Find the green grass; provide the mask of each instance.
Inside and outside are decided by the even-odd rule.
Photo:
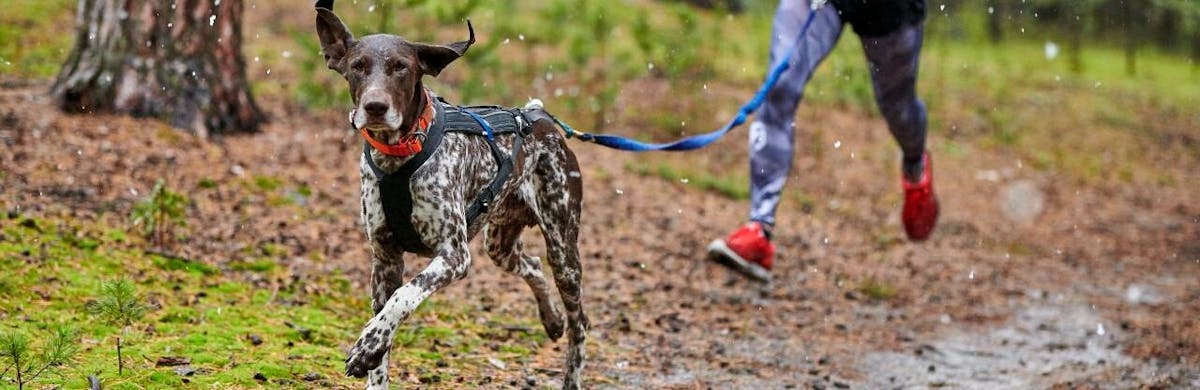
[[[22,320],[3,325],[34,332],[57,323],[77,327],[83,334],[81,350],[74,363],[41,381],[42,385],[56,384],[70,388],[82,387],[87,375],[98,374],[107,389],[160,388],[182,386],[183,379],[168,368],[155,368],[154,363],[160,356],[188,357],[199,373],[185,379],[200,387],[258,387],[254,374],[263,373],[271,384],[281,385],[299,382],[304,374],[316,372],[338,384],[347,382],[338,373],[342,354],[338,345],[353,337],[352,321],[335,321],[339,318],[366,318],[365,301],[353,297],[325,300],[323,305],[289,306],[270,301],[271,291],[252,287],[210,265],[146,255],[132,248],[103,249],[120,246],[101,240],[100,248],[72,246],[58,234],[51,221],[38,221],[45,233],[8,224],[3,232],[5,239],[0,245],[0,266],[7,270],[0,278],[0,283],[8,287],[0,300],[0,311],[8,317]],[[132,328],[123,342],[127,368],[123,378],[116,375],[115,338],[119,331],[86,315],[82,306],[97,295],[99,283],[121,274],[130,277],[141,294],[158,307]],[[311,340],[302,339],[296,331],[284,325],[287,321],[312,330]],[[252,346],[248,335],[257,335],[265,341],[261,346]],[[47,256],[37,255],[43,246]]]
[[[1151,52],[1141,54],[1138,73],[1132,76],[1125,73],[1120,52],[1112,48],[1090,47],[1083,51],[1084,71],[1073,74],[1063,56],[1050,60],[1044,56],[1042,43],[1011,41],[998,45],[974,45],[957,42],[934,43],[926,50],[921,88],[929,106],[933,125],[930,130],[935,138],[997,150],[1028,162],[1036,169],[1063,173],[1087,185],[1111,181],[1122,183],[1135,182],[1150,184],[1172,181],[1158,179],[1160,159],[1170,155],[1175,164],[1200,162],[1200,153],[1173,139],[1192,137],[1186,129],[1200,127],[1200,118],[1194,114],[1198,95],[1190,86],[1200,82],[1200,77],[1187,62],[1179,58]],[[1111,168],[1114,161],[1121,162],[1122,169]]]
[[[886,301],[894,298],[897,294],[896,288],[886,281],[881,281],[874,278],[868,278],[860,283],[857,290],[869,298],[876,301]]]
[[[58,325],[68,325],[80,331],[80,351],[71,362],[35,382],[34,387],[83,388],[88,375],[98,375],[106,389],[174,388],[307,388],[360,387],[361,382],[342,375],[345,346],[351,344],[370,315],[365,292],[351,290],[347,278],[337,275],[303,278],[289,283],[285,274],[266,285],[250,284],[241,272],[276,274],[283,272],[271,258],[231,263],[226,267],[145,254],[105,227],[58,220],[32,220],[34,228],[22,226],[21,220],[0,220],[0,299],[0,331],[16,330],[35,338]],[[433,300],[419,308],[400,329],[392,359],[400,367],[429,367],[427,374],[444,382],[460,373],[488,369],[480,347],[490,339],[491,326],[475,323],[479,313],[466,313],[464,305],[442,305]],[[97,298],[101,281],[113,280],[120,275],[129,279],[152,310],[123,336],[124,376],[117,375],[115,343],[120,330],[87,314],[84,304]],[[169,367],[155,367],[157,359],[169,356],[186,357],[197,372],[185,378],[178,375]],[[532,352],[521,345],[502,346],[519,340],[500,340],[502,350],[490,352],[510,362],[522,361]],[[491,319],[512,326],[534,327],[535,317],[518,320],[500,317]],[[547,341],[541,332],[524,340],[537,343]],[[322,379],[307,382],[303,377],[313,372]],[[262,345],[252,345],[250,335],[262,338]],[[268,379],[264,383],[254,378],[260,373]]]
[[[276,264],[273,260],[264,258],[250,261],[234,261],[229,264],[230,268],[236,271],[250,271],[260,273],[266,273],[276,269]]]
[[[66,59],[74,36],[73,31],[74,22],[73,11],[77,2],[73,0],[6,0],[4,6],[4,12],[0,14],[0,76],[13,76],[21,78],[41,78],[53,76]]]
[[[731,175],[719,176],[712,174],[679,167],[668,163],[661,163],[652,167],[641,164],[630,164],[626,166],[626,170],[642,176],[658,177],[671,182],[675,182],[695,187],[705,191],[711,191],[735,200],[745,200],[749,198],[748,178],[744,176]]]
[[[282,180],[278,178],[271,177],[258,175],[253,178],[254,186],[261,191],[265,192],[269,192],[277,190],[282,184]]]

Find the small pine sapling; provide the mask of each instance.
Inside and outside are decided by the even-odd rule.
[[[35,353],[27,336],[17,331],[0,332],[0,366],[4,367],[0,372],[0,379],[7,378],[17,384],[18,389],[24,389],[24,386],[46,373],[49,368],[59,366],[67,362],[77,352],[76,337],[75,332],[68,328],[60,327],[54,330],[54,334],[39,345],[39,353]]]
[[[100,288],[100,295],[97,300],[88,304],[86,308],[93,315],[112,325],[121,327],[121,332],[117,337],[117,343],[116,347],[118,366],[118,374],[123,376],[122,341],[122,336],[135,322],[140,321],[148,310],[132,283],[125,279],[119,279],[109,282],[102,282]]]
[[[186,226],[186,208],[189,201],[185,196],[168,189],[163,179],[159,179],[149,195],[134,205],[131,215],[132,224],[136,227],[140,227],[143,234],[155,247],[162,248],[174,237],[176,228]]]

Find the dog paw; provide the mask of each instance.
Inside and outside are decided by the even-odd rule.
[[[549,313],[545,312],[541,312],[541,321],[549,339],[553,341],[558,339],[564,334],[564,321],[562,315],[556,310]]]
[[[564,379],[563,385],[561,388],[564,390],[580,390],[582,387],[579,379],[577,375],[573,376],[568,374]]]
[[[380,327],[368,326],[350,351],[346,360],[346,374],[353,377],[360,378],[366,377],[369,371],[384,363],[382,359],[390,347],[391,337],[391,331]]]

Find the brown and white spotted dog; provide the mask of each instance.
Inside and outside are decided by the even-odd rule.
[[[362,220],[372,253],[372,305],[375,315],[365,326],[346,359],[346,373],[356,377],[369,376],[367,389],[387,389],[387,359],[398,325],[434,292],[467,275],[472,259],[467,242],[483,229],[488,255],[497,266],[526,280],[536,299],[542,323],[551,340],[563,335],[563,316],[544,278],[540,258],[524,253],[519,236],[526,227],[539,226],[548,248],[548,259],[566,314],[567,353],[563,388],[579,388],[588,320],[581,306],[581,271],[577,241],[581,207],[582,183],[578,161],[550,120],[537,120],[514,157],[512,173],[486,212],[469,226],[465,214],[470,203],[492,180],[498,169],[485,137],[446,132],[439,148],[411,177],[412,225],[430,252],[417,254],[433,258],[426,268],[409,281],[403,282],[403,250],[385,220],[376,179],[364,155],[360,162]],[[433,45],[410,42],[396,35],[378,34],[356,39],[330,8],[331,2],[318,2],[316,26],[327,65],[347,79],[356,109],[351,116],[354,127],[367,129],[372,138],[393,145],[409,134],[431,99],[421,82],[424,75],[437,76],[442,69],[465,52],[473,40],[446,45]],[[371,150],[368,157],[385,172],[394,171],[408,159]],[[496,135],[500,148],[509,154],[517,134]]]

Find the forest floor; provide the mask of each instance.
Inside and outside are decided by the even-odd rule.
[[[1200,282],[1200,213],[1193,185],[1083,185],[990,153],[934,153],[942,216],[933,240],[919,244],[903,241],[898,216],[900,197],[897,173],[843,149],[797,160],[798,184],[812,200],[788,202],[780,214],[776,279],[770,287],[747,282],[703,260],[705,244],[741,223],[747,204],[677,178],[636,169],[646,158],[573,142],[585,171],[585,203],[580,246],[585,270],[585,307],[592,320],[586,378],[595,388],[812,387],[1178,388],[1200,386]],[[0,321],[39,330],[57,322],[76,323],[88,334],[82,361],[53,383],[76,383],[95,371],[117,384],[197,382],[236,387],[265,383],[319,387],[356,385],[340,375],[342,354],[366,319],[367,252],[357,221],[357,137],[344,129],[340,113],[277,115],[261,134],[202,140],[154,121],[102,115],[64,116],[50,105],[44,84],[10,85],[0,91],[0,136],[5,144],[0,203],[9,215],[1,221],[5,289]],[[455,388],[464,383],[489,387],[554,386],[560,372],[561,344],[547,340],[536,322],[534,302],[523,282],[498,270],[477,247],[472,275],[442,291],[407,322],[393,362],[396,380]],[[126,351],[137,374],[120,380],[112,370],[112,328],[97,325],[81,312],[82,303],[96,296],[95,283],[122,275],[133,279],[155,305]],[[127,212],[160,178],[190,199],[186,224],[162,255],[142,252],[147,243],[128,227]],[[840,140],[861,150],[886,147],[890,141],[878,120],[855,113],[827,112],[819,118],[842,128],[865,128]],[[159,357],[190,355],[195,372],[181,377],[156,364]],[[1180,183],[1195,183],[1196,167],[1165,164],[1160,168]],[[728,139],[709,149],[745,159],[741,139]],[[530,251],[541,252],[537,231],[526,232]],[[426,259],[408,259],[407,276],[422,269]],[[268,340],[261,347],[250,343],[251,334]]]

